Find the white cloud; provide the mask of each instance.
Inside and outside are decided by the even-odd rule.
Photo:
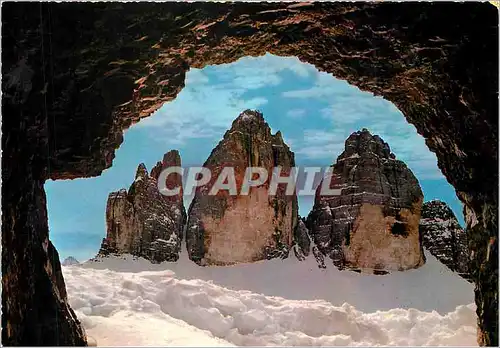
[[[356,87],[351,85],[343,80],[336,79],[330,74],[315,70],[310,74],[314,76],[316,81],[314,86],[306,89],[297,89],[283,92],[282,96],[290,98],[298,98],[302,99],[307,98],[316,98],[320,99],[347,94],[360,93],[361,91]]]
[[[286,115],[291,118],[296,119],[303,118],[301,117],[305,116],[306,110],[302,109],[291,109],[287,111]]]
[[[305,129],[303,138],[286,139],[288,144],[294,143],[292,150],[297,154],[313,160],[326,159],[333,161],[343,151],[345,139],[353,132],[366,127],[374,134],[378,134],[390,144],[392,151],[412,169],[419,178],[442,178],[435,155],[429,151],[422,137],[418,135],[414,127],[408,124],[399,110],[391,103],[368,92],[364,92],[342,80],[335,79],[332,75],[317,71],[311,64],[304,64],[294,57],[283,58],[267,54],[260,57],[245,57],[233,63],[211,67],[217,74],[197,69],[191,69],[186,75],[186,86],[176,99],[163,107],[154,115],[140,122],[139,126],[149,129],[151,136],[160,141],[183,145],[191,139],[219,139],[235,118],[245,109],[257,109],[268,102],[266,95],[256,95],[255,90],[262,87],[279,85],[282,81],[280,75],[285,70],[302,77],[314,77],[314,84],[311,88],[287,91],[282,93],[282,97],[299,99],[312,98],[326,105],[319,113],[325,123],[321,129]],[[306,115],[306,110],[301,108],[287,110],[286,116],[297,121]],[[252,91],[252,98],[245,97],[248,91]]]
[[[316,67],[310,64],[306,63],[302,63],[297,58],[295,63],[293,60],[293,56],[289,61],[294,63],[289,63],[288,67],[286,68],[293,72],[297,75],[301,77],[307,77],[316,72]]]
[[[403,117],[397,109],[391,107],[392,104],[379,97],[375,97],[369,94],[365,94],[361,92],[357,92],[349,95],[348,94],[333,96],[328,99],[330,103],[329,107],[322,109],[321,112],[322,117],[331,121],[333,126],[340,127],[361,122],[368,122],[372,123],[384,122],[390,119],[393,120]]]
[[[219,77],[220,80],[234,87],[235,85],[246,89],[254,89],[269,86],[279,85],[282,81],[279,75],[282,71],[289,71],[300,77],[308,77],[316,72],[316,68],[312,65],[303,63],[296,57],[280,57],[268,54],[258,57],[244,57],[233,63],[221,65],[224,69],[224,75]]]
[[[396,154],[397,158],[403,160],[419,179],[442,179],[443,175],[437,165],[437,159],[435,154],[428,149],[423,138],[417,134],[413,126],[410,126],[409,129],[414,129],[413,133],[409,130],[404,133],[394,133],[392,129],[393,125],[397,129],[397,124],[392,125],[388,124],[382,137],[391,147],[392,152]]]
[[[345,132],[342,130],[335,130],[329,131],[321,129],[322,130],[314,129],[308,129],[304,131],[304,140],[311,144],[320,144],[332,142],[344,142],[345,137],[343,136]]]
[[[185,84],[188,85],[196,85],[207,84],[209,81],[209,79],[203,71],[204,70],[196,69],[190,69],[186,76]]]
[[[237,116],[245,109],[257,109],[268,102],[266,95],[246,97],[245,93],[264,87],[277,85],[281,83],[280,73],[286,69],[304,78],[314,71],[314,66],[302,64],[296,57],[282,58],[268,54],[261,57],[245,57],[234,63],[209,67],[216,70],[217,74],[215,78],[204,70],[196,69],[189,70],[186,75],[186,86],[174,101],[168,103],[152,116],[141,121],[137,126],[149,130],[151,136],[162,142],[167,141],[174,144],[183,144],[190,139],[205,138],[219,138]]]
[[[410,128],[404,119],[399,121],[391,118],[390,120],[384,120],[385,124],[381,126],[373,123],[368,120],[364,120],[363,126],[358,128],[334,128],[330,131],[326,130],[310,129],[305,130],[303,139],[294,139],[294,147],[295,153],[303,156],[310,160],[328,160],[334,163],[339,155],[344,151],[345,141],[350,134],[360,128],[365,127],[373,134],[377,134],[386,142],[390,145],[392,152],[396,155],[397,159],[404,161],[413,172],[420,179],[442,179],[442,174],[437,165],[437,160],[435,154],[429,151],[423,138],[417,134],[413,127]],[[394,133],[391,128],[394,124],[395,128],[400,127],[402,122],[405,122],[407,127],[404,132],[399,133]]]
[[[310,129],[304,130],[304,138],[300,141],[296,141],[296,153],[303,155],[313,160],[335,158],[343,151],[345,139],[353,132],[363,128],[369,129],[372,134],[377,134],[389,144],[393,153],[400,159],[404,161],[416,175],[419,179],[435,179],[442,178],[442,174],[437,166],[437,160],[435,154],[429,151],[422,136],[417,133],[415,128],[408,123],[400,111],[392,103],[370,93],[362,91],[344,81],[335,79],[329,74],[321,72],[316,72],[314,84],[311,88],[284,92],[283,96],[289,98],[312,98],[329,105],[320,111],[320,116],[328,122],[324,130]]]
[[[230,89],[220,88],[216,85],[200,84],[187,85],[175,100],[167,104],[152,116],[141,121],[138,126],[149,130],[150,136],[162,142],[167,141],[174,144],[181,145],[192,139],[209,138],[219,138],[237,116],[245,109],[257,109],[268,102],[265,97],[254,97],[250,99],[243,98],[244,89],[238,88]]]
[[[334,162],[333,154],[340,153],[341,149],[342,148],[334,146],[337,144],[324,144],[320,145],[312,145],[301,147],[295,151],[295,155],[296,154],[302,155],[309,159],[315,160],[326,159],[324,158],[332,159],[332,162]]]
[[[254,75],[244,76],[240,75],[235,76],[233,81],[231,83],[245,88],[250,90],[253,89],[258,89],[267,86],[273,86],[277,85],[281,83],[281,79],[277,73],[272,73],[266,76],[260,75],[260,72],[259,75]]]
[[[308,129],[304,131],[303,138],[300,142],[296,141],[295,152],[296,154],[300,154],[308,159],[314,160],[327,159],[333,163],[338,155],[343,151],[346,137],[346,131],[339,129],[330,131],[315,129]]]

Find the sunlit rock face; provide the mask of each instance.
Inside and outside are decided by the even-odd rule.
[[[468,243],[466,233],[459,223],[451,208],[444,202],[437,200],[432,200],[423,204],[421,218],[419,227],[424,247],[441,262],[467,280],[471,281],[468,264],[469,260],[467,247]]]
[[[267,195],[273,168],[277,166],[282,166],[281,176],[288,175],[290,168],[294,166],[294,154],[284,142],[280,132],[273,135],[262,114],[254,111],[246,110],[233,122],[231,129],[226,132],[223,139],[212,152],[203,166],[211,170],[211,179],[209,183],[197,189],[189,210],[186,237],[188,252],[192,260],[203,265],[226,265],[287,256],[293,241],[293,234],[297,220],[297,199],[295,194],[285,195],[285,185],[279,185],[275,196]],[[220,190],[214,195],[209,194],[221,172],[228,167],[233,167],[237,194],[241,191],[247,167],[261,167],[266,169],[269,175],[264,185],[250,188],[248,195],[230,195],[229,190]]]
[[[314,207],[308,218],[311,236],[320,251],[331,258],[336,266],[340,268],[348,267],[353,269],[372,270],[376,273],[389,271],[404,270],[421,266],[425,261],[419,237],[418,227],[423,197],[418,181],[408,167],[401,161],[397,160],[387,144],[378,135],[371,135],[367,129],[350,134],[345,143],[345,149],[332,168],[332,173],[329,187],[334,191],[333,195],[322,194],[323,181],[316,191]]]
[[[124,189],[109,194],[106,210],[107,237],[103,239],[99,255],[103,256],[113,253],[128,253],[146,258],[153,262],[174,261],[178,260],[183,229],[186,217],[181,191],[176,196],[166,196],[161,194],[158,188],[158,180],[161,170],[169,166],[181,166],[179,153],[175,150],[165,154],[163,161],[158,163],[149,175],[143,163],[139,165],[134,182],[129,189],[128,192]],[[182,185],[181,178],[178,174],[171,174],[166,180],[167,188],[173,188]]]
[[[64,260],[61,264],[63,266],[68,266],[75,265],[79,264],[79,261],[75,258],[76,257],[70,256],[65,259]]]

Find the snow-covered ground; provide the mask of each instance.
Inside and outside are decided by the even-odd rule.
[[[286,260],[276,260],[226,267],[200,267],[189,261],[184,251],[179,262],[154,265],[145,260],[129,256],[108,258],[63,268],[70,302],[89,335],[100,345],[153,345],[158,346],[303,345],[476,345],[476,317],[473,302],[473,286],[451,272],[427,252],[427,264],[416,270],[378,276],[338,270],[334,267],[320,270],[312,256],[300,263],[292,256]]]

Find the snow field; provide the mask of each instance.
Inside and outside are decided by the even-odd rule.
[[[366,308],[369,301],[374,308],[380,299],[387,302],[392,298],[393,307],[407,307],[408,298],[396,298],[395,294],[411,290],[415,283],[397,280],[401,278],[419,278],[419,273],[427,273],[435,282],[420,285],[420,297],[438,297],[436,309],[440,311],[461,300],[464,304],[472,302],[472,289],[467,288],[471,285],[452,273],[438,272],[440,264],[428,257],[428,264],[420,269],[383,276],[375,276],[339,271],[330,267],[326,272],[316,268],[298,267],[309,263],[312,257],[303,262],[292,260],[277,260],[231,267],[200,267],[185,261],[172,264],[151,265],[145,260],[126,256],[124,260],[120,258],[109,258],[99,262],[88,262],[81,266],[63,267],[70,302],[89,335],[100,345],[212,346],[249,345],[259,346],[274,345],[328,346],[347,345],[454,345],[476,346],[476,318],[474,305],[461,305],[446,313],[399,308],[365,313],[346,303],[337,306],[348,289],[355,289],[354,305]],[[449,298],[445,292],[443,283],[470,291],[470,298]],[[282,292],[281,277],[291,277],[285,286],[296,286],[284,295],[295,294],[295,299],[277,297],[275,292]],[[325,298],[321,292],[306,294],[307,290],[324,288],[332,294],[328,302],[319,298]],[[185,270],[182,276],[166,268]],[[407,287],[396,291],[397,284]],[[380,288],[385,289],[386,297],[382,296]],[[423,289],[430,291],[430,296],[423,293]],[[202,280],[202,276],[215,280]]]

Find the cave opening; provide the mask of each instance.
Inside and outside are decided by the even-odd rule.
[[[186,68],[229,62],[246,55],[259,55],[267,50],[280,55],[294,55],[354,84],[391,100],[424,137],[429,148],[436,152],[442,172],[454,187],[464,205],[464,212],[472,239],[470,247],[475,281],[480,344],[495,345],[498,341],[498,308],[497,191],[491,189],[498,186],[497,128],[498,124],[497,84],[498,58],[498,13],[488,4],[373,4],[279,4],[217,5],[199,5],[195,12],[183,4],[162,7],[150,4],[135,8],[124,5],[90,5],[81,16],[82,7],[41,5],[33,10],[32,5],[6,6],[3,26],[8,28],[2,42],[13,49],[4,50],[3,113],[21,116],[4,118],[3,126],[2,197],[13,205],[2,204],[3,221],[2,234],[3,304],[8,317],[2,320],[3,338],[15,343],[83,342],[73,320],[54,319],[63,325],[60,337],[54,340],[54,330],[43,320],[54,320],[38,304],[43,302],[64,319],[69,311],[55,300],[51,291],[57,287],[42,270],[47,234],[44,185],[46,178],[59,179],[95,176],[111,165],[114,149],[122,142],[121,131],[175,96],[182,87]],[[130,108],[129,93],[106,95],[106,86],[116,85],[124,75],[113,77],[122,65],[130,76],[120,85],[126,90],[131,88],[130,79],[145,82],[147,86],[139,94],[138,107]],[[121,61],[114,58],[121,53],[135,57],[136,61]],[[79,20],[76,30],[63,30],[77,16]],[[65,72],[69,69],[77,73],[77,84]],[[39,112],[44,99],[49,100],[44,113]],[[33,311],[34,317],[24,318],[23,310]],[[47,90],[46,72],[53,80]],[[165,27],[169,27],[167,40],[162,40]],[[101,114],[99,118],[88,117],[95,111]],[[188,49],[177,50],[180,42]],[[109,68],[108,62],[121,66]],[[73,45],[68,56],[68,42]],[[124,104],[108,105],[118,100]],[[23,239],[27,233],[33,238]],[[20,255],[33,257],[19,259]]]
[[[48,181],[46,185],[50,235],[63,260],[70,255],[81,261],[94,257],[98,252],[102,238],[106,236],[106,201],[110,192],[126,189],[134,182],[137,165],[144,163],[148,172],[169,150],[179,150],[183,167],[201,166],[241,112],[246,109],[257,109],[262,113],[273,134],[280,130],[284,140],[295,154],[296,166],[325,167],[332,165],[344,150],[346,140],[351,133],[365,129],[387,142],[398,159],[404,161],[419,180],[426,200],[441,199],[450,205],[463,224],[461,203],[457,198],[454,190],[439,170],[435,156],[427,147],[423,139],[392,103],[357,88],[293,57],[283,57],[268,54],[258,57],[246,57],[229,64],[208,66],[202,69],[191,69],[186,76],[186,84],[175,100],[166,104],[151,116],[139,122],[124,133],[124,141],[118,150],[112,166],[96,178]],[[441,302],[440,312],[453,311],[466,296],[472,302],[471,284],[461,286],[462,280],[451,279],[456,282],[454,298],[445,305],[442,296],[435,294],[436,301],[419,302],[416,306],[423,310],[431,310]],[[314,205],[314,196],[298,196],[299,215],[306,219]],[[402,277],[396,283],[385,287],[385,291],[396,293],[405,287]],[[381,310],[406,305],[392,303],[385,298],[380,301]],[[418,301],[419,286],[407,294],[405,301]],[[403,225],[396,221],[390,230],[394,234],[405,232]],[[185,209],[189,207],[192,196],[184,196]],[[287,292],[288,296],[298,299],[305,294]],[[186,245],[183,239],[181,255],[186,253]],[[333,268],[332,261],[326,256],[326,264]],[[372,274],[387,274],[375,268]],[[288,258],[295,258],[291,250]],[[416,278],[426,277],[425,272]],[[256,287],[255,291],[267,291]],[[362,272],[354,268],[349,271]],[[232,280],[224,279],[230,285]],[[348,234],[347,245],[351,241]],[[369,306],[364,309],[377,309]]]
[[[351,133],[366,128],[389,144],[391,151],[411,169],[419,180],[426,200],[440,199],[448,204],[463,226],[463,206],[437,166],[436,156],[428,149],[423,139],[392,103],[357,88],[293,57],[280,57],[268,53],[260,57],[245,57],[233,63],[209,66],[202,69],[191,69],[186,76],[186,85],[174,101],[167,103],[152,115],[125,131],[123,143],[117,151],[112,167],[104,171],[99,177],[68,180],[50,180],[45,183],[51,237],[63,258],[71,256],[84,260],[95,256],[105,232],[105,206],[108,194],[130,186],[134,179],[138,164],[145,163],[148,171],[170,150],[179,149],[184,167],[201,166],[240,113],[246,109],[259,109],[274,133],[281,130],[285,141],[294,153],[297,166],[323,167],[332,165],[344,149],[345,141]],[[314,196],[299,196],[299,215],[306,218],[314,204]],[[187,210],[192,197],[184,196],[184,204]]]

